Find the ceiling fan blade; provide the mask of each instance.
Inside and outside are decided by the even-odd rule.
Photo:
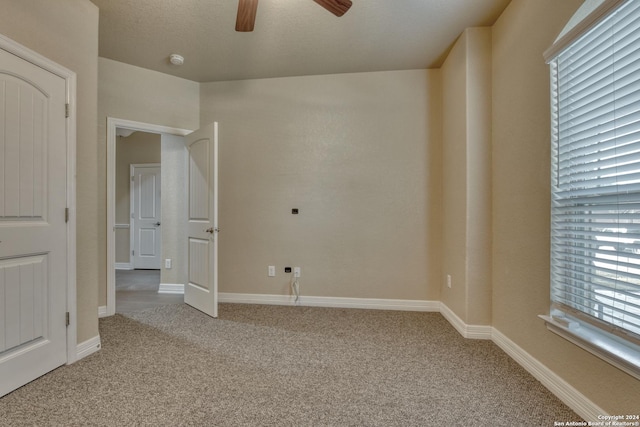
[[[313,0],[317,3],[335,15],[340,17],[346,13],[352,5],[352,0]]]
[[[253,31],[255,22],[257,8],[258,4],[258,0],[239,0],[238,5],[237,18],[236,23],[235,30],[241,32],[249,32]]]

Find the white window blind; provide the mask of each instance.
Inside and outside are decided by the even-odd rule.
[[[635,348],[640,341],[640,1],[628,1],[571,44],[550,61],[552,86],[552,169],[551,286],[552,314],[570,324],[584,325],[609,336],[615,341]]]

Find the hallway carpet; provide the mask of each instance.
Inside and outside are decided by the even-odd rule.
[[[346,309],[221,304],[219,319],[213,319],[182,303],[99,320],[103,350],[72,365],[62,367],[0,399],[0,424],[11,426],[341,426],[550,426],[556,421],[580,421],[578,417],[492,342],[463,339],[440,314]]]

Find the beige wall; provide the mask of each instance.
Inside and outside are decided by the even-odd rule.
[[[443,230],[442,242],[443,252],[441,288],[441,300],[467,324],[488,325],[491,321],[491,159],[491,28],[485,27],[466,29],[453,47],[442,67],[442,108],[443,120],[442,133],[443,169],[442,176],[443,202],[442,206]],[[446,275],[451,275],[451,289],[447,285]]]
[[[592,12],[607,0],[584,0],[584,2],[572,16],[571,18],[562,30],[558,36],[558,39],[562,37],[566,34],[573,28],[582,21]]]
[[[135,132],[127,137],[118,137],[116,144],[116,201],[115,224],[130,224],[130,164],[161,163],[161,154],[160,135],[142,132]],[[130,262],[130,229],[117,229],[116,234],[116,262],[126,263]]]
[[[99,204],[100,212],[99,221],[100,225],[98,237],[102,243],[106,240],[106,122],[109,117],[184,129],[197,129],[199,125],[199,84],[194,82],[99,57],[99,80],[98,84],[99,98],[98,119],[99,167],[97,173],[98,179],[101,184],[95,197]],[[106,306],[106,245],[100,245],[99,270],[99,306]]]
[[[98,218],[98,200],[95,195],[98,183],[95,171],[98,166],[96,137],[97,95],[98,15],[98,9],[89,0],[58,0],[54,2],[49,0],[0,0],[0,33],[18,42],[75,72],[77,76],[77,250],[77,337],[78,344],[98,335],[97,308],[97,292],[99,253],[100,244],[96,237],[101,223]]]
[[[186,162],[187,154],[183,137],[161,134],[162,158],[162,254],[163,259],[172,259],[172,269],[166,269],[163,261],[161,272],[161,284],[185,284],[187,279],[186,256],[187,251],[186,230],[187,205],[186,182]]]
[[[211,83],[201,85],[201,123],[220,121],[220,249],[219,284],[221,292],[289,295],[289,275],[284,273],[284,266],[301,266],[300,292],[302,296],[314,296],[438,300],[440,279],[439,220],[440,107],[439,72],[423,70],[300,77]],[[277,277],[267,278],[267,265],[277,266]],[[300,215],[291,215],[291,208],[300,208]]]
[[[470,28],[464,31],[467,38],[467,84],[467,219],[467,291],[465,296],[467,308],[467,324],[487,325],[491,323],[491,304],[492,300],[491,267],[491,141],[492,134],[491,127],[491,54],[492,44],[490,27]]]
[[[537,315],[548,313],[550,300],[549,291],[550,140],[549,71],[541,55],[551,44],[580,4],[580,0],[513,0],[493,28],[493,121],[493,177],[493,326],[610,414],[636,414],[639,408],[640,382],[548,331]]]
[[[462,319],[466,321],[466,300],[465,295],[467,279],[466,274],[467,196],[467,122],[466,118],[467,112],[467,36],[463,33],[453,47],[441,68],[442,78],[442,149],[443,157],[442,186],[443,190],[442,217],[442,240],[443,254],[442,261],[441,300]],[[446,287],[446,275],[451,275],[451,288]]]

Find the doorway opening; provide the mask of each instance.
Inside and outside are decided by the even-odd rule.
[[[116,172],[115,241],[116,313],[125,313],[181,301],[178,295],[169,296],[158,294],[161,278],[162,249],[161,182],[161,135],[159,134],[117,128],[116,155]]]
[[[107,119],[107,271],[106,306],[100,308],[99,316],[109,316],[119,312],[133,311],[183,301],[182,291],[185,273],[181,257],[185,253],[184,243],[178,238],[185,204],[181,199],[185,193],[186,151],[182,137],[192,131],[112,118]],[[158,195],[158,205],[147,202],[150,195]],[[157,173],[148,173],[145,166],[158,167]],[[139,172],[134,172],[134,167],[140,167]]]
[[[182,294],[168,293],[159,293],[160,277],[160,270],[148,269],[136,269],[132,270],[115,270],[116,284],[116,312],[123,314],[171,304],[178,304],[184,302],[184,298]]]

